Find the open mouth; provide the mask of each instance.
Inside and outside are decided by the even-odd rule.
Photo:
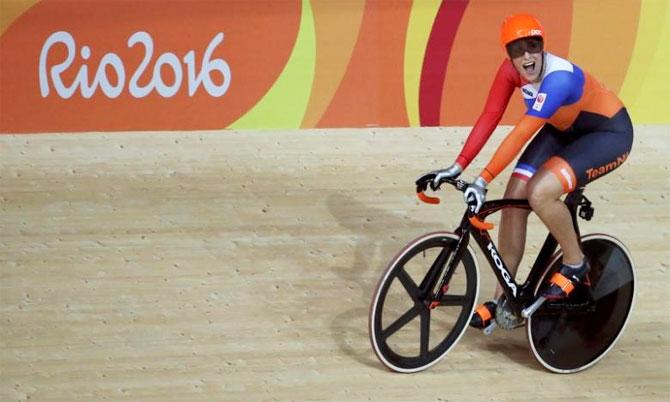
[[[527,74],[532,74],[535,68],[535,62],[531,61],[526,63],[525,64],[524,62],[523,67]]]

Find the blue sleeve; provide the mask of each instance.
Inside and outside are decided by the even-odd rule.
[[[526,114],[532,116],[548,119],[556,112],[559,107],[576,102],[581,96],[581,87],[576,76],[572,73],[567,71],[556,71],[551,73],[544,79],[533,104],[529,108]]]

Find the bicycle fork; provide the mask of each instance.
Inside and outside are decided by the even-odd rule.
[[[432,292],[432,298],[429,307],[431,310],[439,306],[445,294],[448,290],[451,278],[459,262],[461,261],[469,240],[469,232],[455,232],[460,237],[453,253],[446,248],[442,250],[429,272],[426,278],[428,284],[435,284],[438,278],[439,272],[445,272],[437,288],[433,285],[429,288]],[[446,271],[442,268],[446,266]]]

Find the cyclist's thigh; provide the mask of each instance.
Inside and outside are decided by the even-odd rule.
[[[563,148],[556,156],[549,159],[542,167],[552,171],[561,181],[566,192],[571,191],[611,172],[623,163],[628,156],[632,146],[633,136],[633,129],[625,109],[622,109],[623,113],[618,113],[608,123],[596,131],[581,135]]]
[[[514,180],[517,179],[523,182],[527,182],[550,157],[556,155],[564,148],[566,139],[566,134],[549,124],[545,124],[541,130],[536,135],[527,147],[519,159],[514,169],[508,185],[508,191],[513,191],[512,186],[518,188],[519,183]]]

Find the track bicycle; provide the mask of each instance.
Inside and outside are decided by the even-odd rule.
[[[635,269],[630,253],[621,241],[607,234],[580,235],[577,216],[590,221],[595,210],[584,194],[583,186],[568,194],[565,199],[584,254],[591,266],[586,285],[578,286],[567,299],[549,302],[537,296],[541,288],[561,266],[562,253],[555,238],[549,233],[525,281],[519,284],[512,277],[489,233],[493,225],[485,221],[486,217],[505,208],[531,209],[527,200],[503,199],[485,202],[478,213],[474,213],[474,204],[469,202],[460,224],[453,232],[441,231],[426,234],[412,241],[392,259],[378,282],[371,303],[369,317],[369,333],[373,350],[384,366],[396,372],[411,373],[427,369],[442,359],[464,334],[477,302],[479,290],[479,273],[477,260],[469,243],[473,237],[494,273],[504,292],[498,301],[494,323],[484,330],[488,335],[496,326],[510,330],[524,325],[532,354],[543,367],[555,373],[574,373],[591,367],[610,351],[623,332],[633,307],[635,295]],[[439,198],[425,195],[426,186],[417,185],[417,196],[424,202],[437,205]],[[463,193],[469,184],[462,180],[448,179],[444,181]]]

